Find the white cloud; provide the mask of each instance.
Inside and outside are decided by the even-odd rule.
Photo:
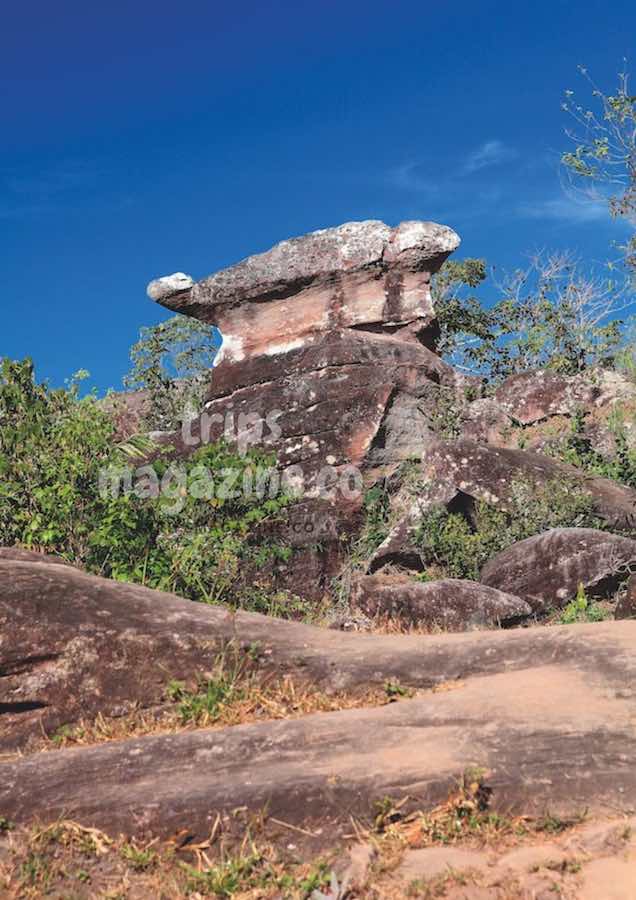
[[[469,154],[466,159],[460,170],[460,175],[470,175],[485,168],[500,165],[517,157],[517,151],[508,146],[498,139],[492,139],[484,143]]]
[[[609,218],[607,204],[601,200],[590,198],[576,199],[570,196],[565,195],[549,199],[525,202],[519,205],[518,214],[525,218],[540,219],[565,222],[571,224],[584,224]]]

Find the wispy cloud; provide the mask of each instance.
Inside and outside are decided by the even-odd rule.
[[[523,218],[539,219],[555,221],[577,225],[595,222],[608,218],[608,211],[607,204],[600,199],[592,198],[576,198],[566,195],[540,200],[527,201],[518,205],[517,212]]]
[[[507,145],[502,141],[498,139],[493,139],[485,142],[468,155],[460,169],[460,174],[465,176],[473,174],[481,170],[486,168],[500,165],[517,157],[518,155],[517,151]]]
[[[416,162],[409,162],[401,165],[390,171],[388,177],[389,182],[396,187],[414,192],[429,194],[435,194],[439,193],[441,185],[441,180],[433,177],[423,164]]]

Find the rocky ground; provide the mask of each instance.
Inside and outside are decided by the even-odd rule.
[[[153,282],[150,295],[168,307],[219,324],[225,341],[205,407],[186,433],[154,436],[182,457],[206,439],[231,438],[275,450],[281,468],[300,470],[307,493],[275,527],[293,550],[290,562],[255,574],[315,607],[311,624],[201,603],[88,574],[57,559],[18,548],[0,548],[0,897],[315,897],[587,898],[636,897],[635,809],[636,663],[636,491],[628,483],[574,466],[556,451],[576,418],[598,456],[611,462],[619,453],[611,417],[636,405],[636,385],[613,371],[566,377],[542,372],[513,377],[492,391],[453,370],[435,354],[436,324],[429,279],[460,241],[452,230],[429,223],[405,223],[397,228],[358,222],[291,241],[196,284],[182,274]],[[136,395],[115,405],[122,438],[136,430],[146,398]],[[358,472],[361,491],[320,492],[326,466],[331,485]]]

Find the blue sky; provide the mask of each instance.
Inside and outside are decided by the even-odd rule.
[[[586,90],[576,65],[583,62],[602,88],[612,89],[626,56],[635,78],[636,8],[632,2],[437,2],[333,0],[228,4],[201,0],[47,4],[27,1],[4,8],[0,73],[3,89],[0,152],[0,228],[2,232],[2,322],[0,355],[34,357],[39,375],[57,385],[79,368],[88,368],[97,388],[119,387],[138,328],[168,315],[144,296],[149,279],[181,269],[197,279],[289,236],[355,219],[378,218],[392,224],[411,218],[433,219],[455,227],[464,241],[458,255],[483,256],[500,269],[515,268],[535,248],[572,248],[591,262],[604,260],[619,232],[598,206],[574,202],[561,188],[558,153],[567,147],[560,104],[564,89]]]

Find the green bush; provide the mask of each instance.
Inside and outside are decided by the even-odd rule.
[[[94,573],[177,593],[195,600],[248,605],[254,591],[260,608],[266,605],[262,592],[246,572],[290,556],[289,549],[261,538],[258,527],[267,519],[274,519],[292,498],[282,492],[272,497],[238,491],[227,497],[217,490],[195,496],[183,484],[204,486],[203,473],[214,479],[225,470],[234,471],[238,486],[250,472],[274,466],[276,460],[253,449],[243,455],[221,442],[203,446],[184,462],[170,490],[157,497],[99,489],[100,473],[118,471],[131,461],[113,443],[113,424],[93,394],[80,399],[77,378],[67,388],[53,390],[36,382],[31,361],[15,362],[5,359],[0,366],[0,546],[20,545],[58,555]],[[146,472],[167,485],[172,468],[168,457],[159,455]]]
[[[599,604],[589,600],[588,601],[583,584],[579,584],[577,592],[576,598],[566,605],[561,614],[558,620],[560,624],[572,624],[582,622],[597,622],[605,620],[609,617],[609,612]]]
[[[540,488],[521,479],[513,482],[506,510],[481,501],[476,502],[472,521],[460,513],[449,512],[445,507],[434,508],[426,514],[416,533],[416,541],[427,564],[440,572],[442,577],[477,580],[480,571],[487,561],[511,544],[547,530],[558,527],[600,527],[602,523],[594,513],[592,500],[576,481],[553,479]]]
[[[619,410],[615,411],[613,418],[609,423],[615,445],[614,456],[609,460],[595,449],[592,442],[585,429],[585,412],[579,409],[572,418],[570,434],[552,451],[557,457],[589,474],[604,477],[624,484],[636,489],[636,452],[629,447],[625,425]]]

